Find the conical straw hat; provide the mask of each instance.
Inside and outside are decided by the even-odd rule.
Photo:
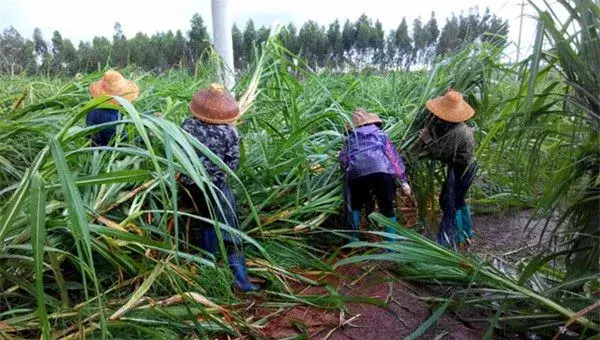
[[[353,126],[346,126],[347,130],[354,127],[357,127],[369,124],[382,124],[381,118],[376,114],[369,112],[362,108],[357,108],[354,112],[352,116],[352,120]]]
[[[426,108],[436,116],[445,121],[455,123],[468,121],[467,120],[474,116],[475,112],[473,108],[464,100],[462,95],[460,92],[450,89],[443,96],[439,96],[426,102]]]
[[[213,83],[208,89],[199,90],[193,97],[189,104],[189,108],[192,114],[198,119],[211,124],[231,124],[238,120],[240,116],[240,110],[238,102],[235,99],[230,92],[226,91],[222,85]]]
[[[139,88],[133,81],[125,79],[119,72],[112,70],[108,70],[104,75],[102,79],[93,83],[89,87],[89,92],[93,98],[108,95],[119,96],[124,98],[130,102],[133,102],[139,95]]]

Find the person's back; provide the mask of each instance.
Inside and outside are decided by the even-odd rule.
[[[465,122],[453,123],[448,123],[438,119],[431,129],[431,139],[427,146],[427,150],[431,158],[439,160],[447,164],[453,163],[466,164],[470,163],[474,153],[475,147],[475,141],[472,130]]]
[[[86,121],[86,126],[93,126],[111,122],[120,120],[121,116],[118,110],[114,109],[108,109],[98,108],[92,110],[87,114]],[[90,139],[93,146],[107,146],[116,133],[116,126],[113,125],[105,128],[97,132],[90,136]]]
[[[185,118],[181,128],[186,131],[211,150],[216,155],[233,171],[237,169],[239,157],[239,137],[236,128],[229,124],[210,124],[202,121],[194,117]],[[227,175],[219,166],[207,158],[202,156],[203,165],[210,176],[212,182],[219,186],[225,182]],[[188,176],[182,175],[181,182],[189,185],[194,183]]]
[[[347,141],[347,154],[348,158],[346,172],[349,180],[376,173],[382,173],[395,174],[392,163],[386,156],[386,148],[389,138],[380,128],[373,124],[358,127],[348,132]]]

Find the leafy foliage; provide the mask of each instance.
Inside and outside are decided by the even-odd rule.
[[[427,23],[422,23],[420,18],[414,19],[411,33],[404,17],[397,29],[390,31],[386,39],[382,23],[363,14],[354,22],[347,20],[342,27],[337,19],[326,27],[310,20],[297,29],[293,24],[289,24],[279,33],[283,45],[294,54],[304,58],[312,69],[328,68],[338,70],[348,66],[357,68],[372,67],[383,69],[408,68],[413,65],[421,66],[432,64],[437,55],[445,55],[467,45],[477,38],[503,47],[509,28],[506,21],[490,14],[488,9],[481,17],[477,8],[472,8],[466,18],[461,12],[458,18],[453,16],[440,31],[433,11]],[[79,72],[93,72],[109,67],[123,68],[133,64],[147,71],[153,71],[159,74],[171,68],[180,68],[195,72],[197,63],[206,61],[211,49],[211,44],[203,18],[197,13],[192,16],[188,33],[178,31],[159,32],[149,36],[141,31],[129,39],[124,35],[120,23],[115,23],[112,39],[104,37],[94,37],[91,43],[82,41],[76,49],[72,42],[57,31],[53,32],[51,41],[45,42],[40,29],[35,29],[31,40],[25,39],[13,28],[6,29],[0,37],[0,48],[4,57],[0,62],[0,72],[13,75],[17,74],[74,75]],[[233,64],[237,70],[244,70],[254,63],[258,54],[254,49],[263,47],[270,34],[270,29],[264,26],[258,27],[250,19],[242,30],[235,24],[232,28],[232,36],[235,59]]]
[[[122,100],[124,119],[115,123],[122,136],[113,146],[90,148],[86,137],[99,128],[83,126],[84,114],[111,98],[88,99],[87,86],[102,75],[100,71],[71,80],[0,75],[0,302],[2,336],[153,338],[233,336],[244,334],[258,338],[267,318],[249,319],[243,314],[247,307],[284,308],[299,304],[338,309],[349,299],[331,290],[327,297],[295,296],[293,283],[317,284],[305,274],[327,273],[352,262],[383,261],[399,263],[397,278],[451,287],[449,296],[425,298],[440,308],[411,336],[418,337],[447,310],[478,309],[490,317],[490,331],[535,329],[549,337],[564,325],[584,337],[598,334],[598,321],[590,317],[598,293],[597,242],[592,226],[598,221],[598,47],[598,6],[587,1],[560,1],[572,18],[562,23],[548,8],[540,9],[540,27],[533,55],[518,66],[501,63],[502,45],[480,36],[474,43],[441,59],[430,72],[389,71],[381,74],[358,69],[338,74],[311,71],[312,66],[340,68],[350,60],[369,59],[381,46],[382,32],[366,17],[362,18],[361,52],[357,51],[358,27],[350,21],[325,28],[313,22],[302,38],[322,35],[325,46],[336,46],[334,62],[312,52],[312,61],[298,57],[319,49],[305,50],[293,25],[265,42],[266,30],[239,31],[237,45],[248,49],[235,92],[259,85],[258,95],[238,126],[243,136],[241,167],[233,174],[212,153],[178,127],[187,114],[187,102],[198,88],[206,86],[219,75],[209,52],[193,73],[175,68],[156,75],[130,66],[123,71],[140,85],[142,92],[134,106]],[[535,208],[537,214],[562,216],[555,250],[503,267],[475,256],[458,254],[436,244],[421,235],[373,214],[372,221],[398,228],[400,243],[356,243],[346,247],[361,251],[339,263],[330,263],[331,250],[345,237],[337,222],[342,196],[336,155],[344,138],[344,126],[355,107],[364,107],[382,116],[385,129],[403,152],[417,136],[418,129],[426,123],[422,108],[426,100],[443,92],[450,86],[462,91],[477,113],[472,122],[479,145],[476,156],[483,170],[472,190],[472,203]],[[266,292],[250,306],[231,291],[232,279],[220,253],[212,257],[175,236],[196,216],[177,209],[175,172],[188,173],[210,195],[215,193],[197,156],[198,152],[225,168],[239,199],[243,238],[252,276],[262,280]],[[408,158],[410,178],[419,200],[422,227],[428,230],[435,220],[435,188],[443,169]],[[111,63],[115,41],[126,41],[117,33],[112,42],[103,37],[79,46],[91,71]],[[404,20],[397,31],[388,35],[386,51],[415,51]],[[143,56],[144,49],[128,45],[128,53],[148,58],[147,68],[171,64],[178,56],[159,53]],[[469,34],[468,24],[493,21],[476,15],[456,20],[454,40]],[[49,73],[55,54],[38,33],[30,52],[48,58]],[[183,33],[163,36],[187,52],[191,48]],[[146,47],[162,39],[138,34],[133,39]],[[9,47],[28,44],[11,30]],[[397,54],[392,61],[399,67],[406,67],[405,59]],[[434,33],[432,19],[421,30]],[[258,49],[244,37],[262,43]],[[426,38],[419,46],[432,47]],[[162,111],[163,119],[151,114]]]

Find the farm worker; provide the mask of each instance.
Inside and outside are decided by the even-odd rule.
[[[411,148],[422,156],[441,161],[447,165],[447,176],[440,195],[440,205],[443,215],[438,236],[438,243],[455,248],[456,243],[462,250],[473,237],[471,214],[469,207],[465,201],[466,194],[475,176],[477,164],[473,159],[475,146],[475,142],[472,130],[465,122],[475,115],[475,111],[464,99],[460,92],[450,89],[443,95],[427,101],[426,108],[431,118],[428,125],[420,131],[418,142]]]
[[[118,71],[110,70],[103,75],[102,79],[93,83],[89,87],[89,92],[93,98],[109,95],[122,97],[130,102],[134,102],[139,95],[139,88],[133,81],[125,79]],[[116,106],[115,108],[96,108],[87,113],[86,125],[90,126],[117,121],[121,119],[121,114]],[[94,134],[90,138],[93,146],[107,146],[116,133],[116,126],[112,125],[101,130]],[[117,101],[113,99],[109,103],[119,106]]]
[[[386,133],[380,129],[382,121],[378,115],[366,111],[362,108],[357,108],[352,117],[352,126],[347,126],[347,138],[339,155],[340,165],[344,172],[347,185],[346,199],[351,211],[351,222],[353,230],[351,236],[353,241],[358,240],[358,230],[363,208],[372,204],[373,195],[376,199],[380,213],[395,222],[398,220],[394,213],[393,202],[396,190],[396,181],[400,181],[402,190],[405,195],[410,195],[411,189],[408,183],[404,165],[402,160]],[[395,228],[385,227],[384,231],[391,234],[395,233]],[[387,237],[387,241],[393,241],[393,238]]]
[[[209,88],[200,90],[194,95],[189,105],[192,116],[185,119],[181,128],[190,134],[207,147],[217,156],[233,171],[237,169],[239,158],[239,135],[233,124],[240,118],[240,108],[234,97],[219,84],[211,84]],[[215,216],[218,222],[226,224],[231,228],[239,228],[236,210],[236,202],[231,188],[227,181],[227,174],[216,164],[199,153],[203,165],[210,177],[217,198],[212,197],[207,189],[206,196],[198,185],[188,176],[182,174],[179,180],[182,186],[180,198],[182,208],[190,210],[203,217]],[[225,230],[221,230],[223,240],[227,250],[229,265],[234,275],[237,288],[244,292],[258,290],[256,286],[249,281],[247,274],[246,258],[241,249],[241,240]],[[204,250],[213,254],[217,251],[217,232],[212,224],[193,219],[189,233],[190,243],[199,246]]]

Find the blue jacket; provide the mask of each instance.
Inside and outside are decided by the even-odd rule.
[[[98,108],[92,110],[87,114],[86,121],[86,126],[92,126],[100,124],[105,123],[116,121],[121,119],[121,115],[119,111],[114,109],[106,109]],[[104,146],[108,145],[110,141],[114,136],[116,132],[116,126],[112,126],[101,130],[94,134],[90,136],[91,141],[93,146]]]

